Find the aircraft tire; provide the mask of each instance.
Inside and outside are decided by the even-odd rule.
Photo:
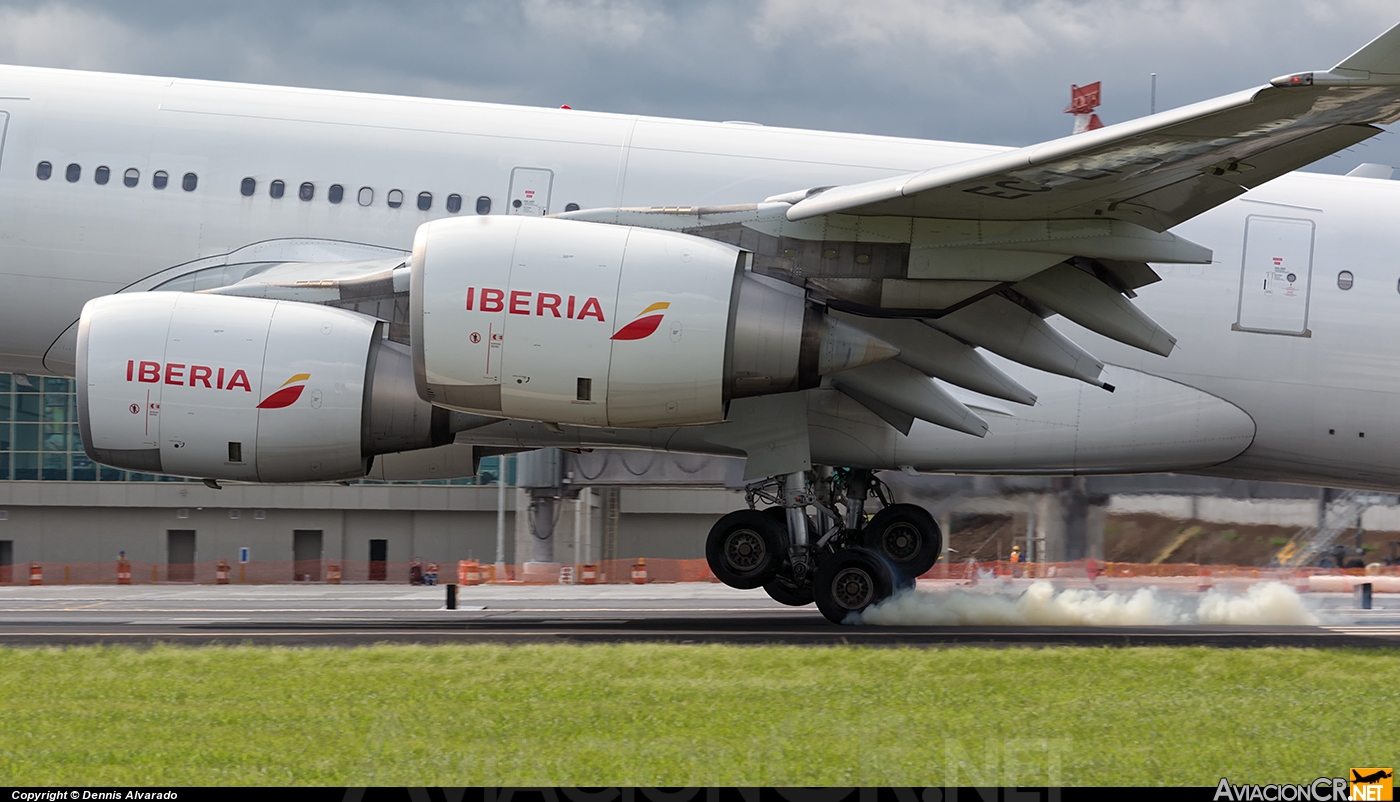
[[[762,587],[770,597],[782,604],[790,606],[803,606],[812,604],[814,600],[813,589],[810,583],[799,585],[784,573],[766,584]]]
[[[942,534],[933,517],[922,507],[911,504],[893,504],[876,513],[870,520],[862,534],[863,545],[886,558],[895,569],[900,586],[912,586],[915,579],[934,566],[942,552]]]
[[[875,551],[861,547],[843,549],[819,563],[813,583],[813,594],[817,607],[828,620],[837,624],[853,623],[851,617],[888,598],[899,588],[895,570],[887,559]]]
[[[774,579],[782,567],[786,553],[786,531],[761,511],[739,510],[725,515],[712,526],[706,542],[706,556],[710,569],[721,582],[736,589],[751,589],[761,587]]]

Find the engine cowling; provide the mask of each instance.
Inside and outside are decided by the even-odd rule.
[[[745,271],[748,254],[733,246],[676,232],[556,219],[507,216],[442,219],[419,228],[411,262],[411,321],[419,394],[433,403],[464,411],[547,422],[610,427],[656,427],[722,422],[730,398],[792,391],[817,385],[821,375],[896,356],[899,350],[808,305],[803,289]]]
[[[382,323],[362,315],[328,307],[292,302],[198,294],[157,292],[116,295],[93,300],[85,306],[79,325],[77,360],[78,415],[84,450],[93,461],[132,470],[205,478],[275,483],[344,479],[365,476],[373,455],[436,446],[450,441],[447,410],[435,410],[416,395],[410,350],[382,338]]]

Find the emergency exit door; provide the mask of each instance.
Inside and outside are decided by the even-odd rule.
[[[548,210],[553,174],[551,170],[535,168],[516,168],[512,171],[508,213],[513,215],[542,216],[548,214]]]
[[[1235,330],[1310,337],[1307,326],[1313,256],[1314,224],[1310,219],[1252,216],[1247,219],[1237,320]]]

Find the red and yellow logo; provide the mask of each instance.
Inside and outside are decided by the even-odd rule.
[[[257,409],[280,409],[290,406],[299,399],[305,388],[305,383],[310,377],[310,373],[301,373],[292,376],[276,391],[264,399],[257,405]]]
[[[645,338],[653,334],[658,328],[664,316],[664,311],[669,308],[669,302],[658,302],[652,304],[645,309],[632,321],[617,331],[610,339],[617,341],[636,340]]]
[[[1349,800],[1365,800],[1369,802],[1390,802],[1393,798],[1393,768],[1352,768],[1349,780]]]

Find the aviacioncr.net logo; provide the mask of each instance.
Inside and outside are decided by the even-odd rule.
[[[305,383],[310,377],[310,373],[300,373],[292,376],[276,391],[265,398],[257,405],[257,409],[280,409],[290,406],[298,400],[305,389]]]
[[[658,328],[670,304],[666,302],[656,302],[647,307],[632,321],[617,331],[611,338],[615,341],[638,340],[643,339],[653,334]]]

